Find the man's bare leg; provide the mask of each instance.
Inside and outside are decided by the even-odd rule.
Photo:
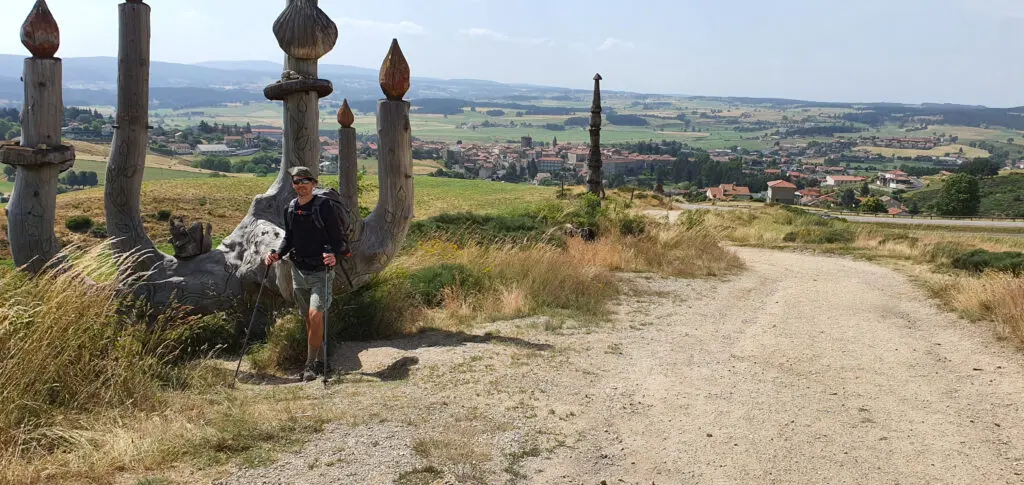
[[[323,322],[324,313],[316,310],[310,309],[307,316],[307,357],[306,366],[312,368],[314,361],[322,360],[323,350],[322,346],[324,329]]]

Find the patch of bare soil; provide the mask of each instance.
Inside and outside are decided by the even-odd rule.
[[[371,374],[408,355],[420,359],[407,379],[381,380],[379,375],[350,374],[324,391],[323,405],[359,410],[354,418],[331,426],[302,449],[265,468],[239,469],[221,484],[435,484],[476,483],[573,484],[782,483],[1021,483],[1024,470],[1024,408],[1024,358],[1010,343],[998,341],[989,327],[968,323],[938,309],[925,294],[892,270],[850,259],[754,249],[738,249],[749,270],[728,280],[683,280],[631,275],[635,293],[618,302],[611,322],[597,326],[546,318],[501,322],[480,335],[435,333],[399,341],[336,346],[336,367]]]

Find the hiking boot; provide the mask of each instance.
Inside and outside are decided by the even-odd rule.
[[[313,371],[319,376],[327,375],[325,374],[330,371],[325,365],[324,361],[316,361],[313,365]]]
[[[301,373],[300,371],[299,378],[300,382],[309,382],[314,380],[317,378],[317,374],[312,366],[307,366]]]

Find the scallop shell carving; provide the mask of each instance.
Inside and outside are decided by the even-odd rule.
[[[314,60],[321,58],[333,49],[337,41],[338,35],[337,25],[318,6],[316,0],[292,0],[275,22],[272,28],[282,50],[291,57],[299,59]]]

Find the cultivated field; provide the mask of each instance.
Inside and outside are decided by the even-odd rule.
[[[902,149],[879,147],[862,146],[855,148],[858,150],[865,150],[886,156],[899,157],[913,157],[920,156],[941,157],[955,155],[962,149],[964,154],[969,158],[977,158],[986,157],[990,155],[988,151],[964,145],[954,144],[955,145],[941,146],[928,150]]]

